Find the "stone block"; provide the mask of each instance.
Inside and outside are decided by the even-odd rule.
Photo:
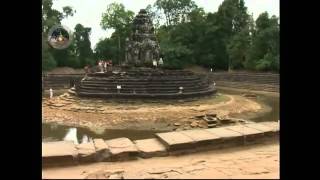
[[[218,136],[205,130],[199,129],[196,130],[192,130],[182,131],[179,132],[189,137],[195,141],[197,146],[209,145],[213,145],[221,143],[222,138],[221,138]]]
[[[195,141],[189,137],[179,132],[170,132],[166,133],[156,133],[157,138],[164,144],[169,151],[179,150],[184,149],[188,149],[195,148]]]
[[[152,139],[147,139],[137,140],[133,142],[135,143],[137,148],[138,148],[139,154],[141,157],[146,158],[160,156],[166,156],[167,154],[166,147],[155,138],[150,138]]]
[[[93,143],[94,142],[89,142],[87,143],[83,143],[76,146],[77,151],[78,149],[79,158],[80,162],[94,162],[95,160],[96,154],[95,147]]]
[[[204,130],[215,135],[221,138],[222,139],[222,143],[221,147],[227,147],[235,145],[242,145],[244,142],[244,137],[241,133],[227,129],[223,127],[219,128],[215,128],[207,129]]]
[[[275,128],[274,128],[270,126],[265,125],[260,123],[248,123],[250,124],[245,124],[244,126],[258,130],[263,132],[265,136],[272,136],[276,134],[276,132]]]
[[[56,142],[50,142],[42,143],[42,163],[43,165],[60,164],[72,164],[77,162],[78,154],[78,152],[73,142],[71,141],[60,141]]]
[[[245,142],[248,142],[253,141],[259,138],[262,138],[264,136],[263,131],[258,130],[253,128],[250,128],[246,126],[242,125],[237,125],[235,126],[230,126],[226,127],[227,129],[240,133],[244,136],[245,140]]]
[[[258,123],[266,126],[272,127],[274,131],[279,132],[280,130],[280,123],[278,122],[260,122],[262,123]]]
[[[138,150],[134,143],[129,139],[124,137],[122,138],[118,138],[105,141],[109,148],[111,155],[111,157],[110,157],[112,161],[117,160],[122,160],[135,159],[138,154]]]
[[[111,154],[108,146],[103,139],[93,139],[93,143],[95,147],[96,155],[95,159],[97,159],[95,160],[99,162],[101,161],[108,160],[110,158]]]

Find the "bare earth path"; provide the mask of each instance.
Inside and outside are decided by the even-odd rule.
[[[50,168],[42,170],[42,175],[44,179],[48,179],[53,178],[57,179],[62,178],[105,178],[113,173],[112,178],[121,178],[122,177],[126,179],[133,178],[149,179],[154,178],[222,178],[235,179],[239,178],[256,179],[262,178],[279,179],[279,141],[275,139],[261,144],[244,146],[233,148],[202,152],[187,155],[162,157],[147,159],[142,159],[124,162],[104,162],[70,167]]]

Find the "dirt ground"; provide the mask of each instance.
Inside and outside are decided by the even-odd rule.
[[[221,118],[227,117],[231,114],[255,112],[252,114],[257,114],[266,110],[262,105],[252,99],[237,95],[218,94],[217,96],[212,96],[196,100],[183,101],[179,100],[173,101],[164,101],[160,102],[154,101],[143,101],[145,102],[131,101],[116,102],[109,100],[79,98],[65,94],[51,99],[43,98],[42,111],[43,122],[52,123],[82,127],[86,127],[97,132],[107,129],[127,129],[150,130],[172,130],[176,128],[185,129],[190,129],[193,122],[194,127],[206,128],[205,122],[198,119],[195,117],[207,114],[216,114]]]
[[[279,141],[275,139],[260,144],[244,146],[233,148],[223,149],[178,156],[159,157],[147,159],[141,159],[124,162],[106,162],[68,167],[63,167],[42,169],[42,175],[43,179],[48,179],[71,178],[75,179],[96,178],[104,178],[109,177],[113,178],[136,179],[163,179],[167,178],[184,179],[202,178],[205,179],[238,179],[242,178],[249,179],[279,179]]]

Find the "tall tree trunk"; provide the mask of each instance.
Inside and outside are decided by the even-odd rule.
[[[120,54],[120,34],[118,34],[118,59],[119,65],[121,65]]]

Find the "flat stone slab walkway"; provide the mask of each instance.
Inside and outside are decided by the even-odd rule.
[[[138,140],[134,141],[135,144],[138,149],[140,156],[144,158],[148,158],[152,157],[163,156],[167,155],[167,151],[165,146],[157,139],[155,138],[150,138],[152,139],[148,139]]]
[[[195,130],[193,130],[181,131],[181,133],[189,137],[195,141],[197,146],[206,145],[210,145],[217,144],[221,142],[221,138],[218,136],[205,130],[199,129]]]
[[[78,152],[76,148],[74,143],[71,141],[59,141],[57,142],[50,142],[42,143],[42,163],[45,164],[53,164],[62,162],[67,163],[75,163],[77,159],[78,155]]]
[[[216,128],[206,129],[188,130],[176,132],[158,133],[155,134],[156,138],[138,140],[132,141],[125,137],[108,140],[99,139],[95,139],[91,142],[77,145],[70,141],[63,141],[42,143],[42,157],[43,165],[54,163],[86,162],[113,161],[134,159],[138,157],[149,158],[159,156],[173,155],[178,152],[182,152],[187,153],[202,150],[212,149],[246,144],[246,142],[260,142],[260,139],[278,137],[279,131],[280,131],[279,122],[264,122],[260,123],[250,123],[242,125],[238,125]]]
[[[184,134],[180,132],[169,132],[167,133],[157,133],[156,135],[159,140],[165,145],[168,150],[178,150],[191,148],[195,147],[195,141],[191,138]]]
[[[138,155],[138,150],[134,143],[129,139],[124,137],[125,138],[118,138],[110,140],[105,141],[109,148],[111,155],[111,159],[115,160],[119,160],[128,159],[130,156],[131,154],[131,157],[136,155],[137,153]]]

